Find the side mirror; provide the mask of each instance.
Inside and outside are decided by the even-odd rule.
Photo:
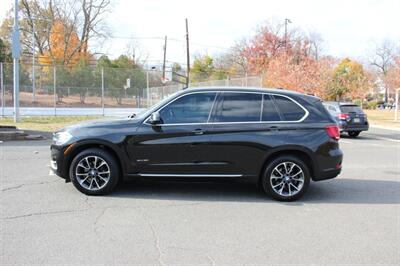
[[[160,114],[159,112],[155,112],[151,114],[150,119],[150,123],[154,125],[157,124],[161,123],[161,119]]]

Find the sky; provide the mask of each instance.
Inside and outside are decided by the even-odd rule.
[[[318,32],[324,41],[324,53],[339,57],[348,57],[358,59],[365,58],[375,45],[385,39],[400,42],[400,0],[303,0],[299,1],[291,0],[203,0],[199,1],[187,0],[114,0],[111,8],[112,12],[107,16],[108,30],[113,37],[102,45],[93,46],[96,52],[104,53],[114,57],[127,52],[129,44],[138,47],[136,55],[148,60],[150,64],[161,61],[163,54],[164,36],[167,35],[169,39],[167,46],[167,61],[185,63],[185,17],[189,20],[190,49],[192,56],[207,53],[213,55],[226,51],[238,40],[251,37],[255,32],[257,26],[271,20],[282,21],[288,17],[292,22],[289,27],[299,28],[305,32]],[[4,18],[6,11],[12,7],[13,0],[0,0],[0,19]]]

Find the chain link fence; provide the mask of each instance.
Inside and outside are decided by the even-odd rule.
[[[110,68],[98,66],[78,65],[73,67],[67,66],[48,66],[20,64],[20,91],[19,98],[21,115],[117,115],[128,114],[153,105],[164,98],[184,88],[181,82],[168,81],[165,85],[162,81],[162,72],[155,70],[147,71],[140,68],[127,69],[123,68]],[[13,116],[13,64],[0,63],[1,116]],[[247,77],[191,83],[189,87],[222,86],[261,86],[261,77]]]
[[[190,83],[189,86],[190,88],[203,87],[229,87],[227,86],[236,87],[262,87],[262,80],[260,76],[246,76],[239,78],[229,78],[221,80],[215,80],[199,82]],[[149,100],[150,106],[156,103],[166,97],[184,88],[183,84],[177,84],[173,85],[157,87],[149,87]]]

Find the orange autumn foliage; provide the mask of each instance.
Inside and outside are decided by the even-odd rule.
[[[277,31],[266,26],[261,28],[257,34],[253,37],[243,53],[246,58],[249,65],[250,72],[263,76],[263,86],[268,87],[278,87],[298,91],[303,93],[312,94],[324,98],[327,96],[327,88],[331,78],[334,66],[338,62],[330,57],[324,57],[320,58],[312,53],[312,42],[305,36],[290,37],[290,34],[285,41],[284,35],[276,33]]]
[[[396,89],[400,88],[400,56],[399,56],[395,59],[395,63],[394,65],[388,72],[385,78],[385,82],[388,84],[391,89]]]
[[[51,29],[50,38],[50,49],[46,50],[43,56],[39,57],[39,63],[45,65],[65,65],[74,66],[81,60],[90,59],[90,55],[80,52],[85,50],[82,43],[81,43],[77,33],[72,29],[59,20],[54,22],[54,23]]]

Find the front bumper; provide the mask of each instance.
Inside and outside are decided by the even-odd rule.
[[[67,169],[66,169],[65,165],[64,148],[60,146],[55,145],[51,145],[50,149],[51,151],[50,168],[53,173],[67,180],[69,178]]]

